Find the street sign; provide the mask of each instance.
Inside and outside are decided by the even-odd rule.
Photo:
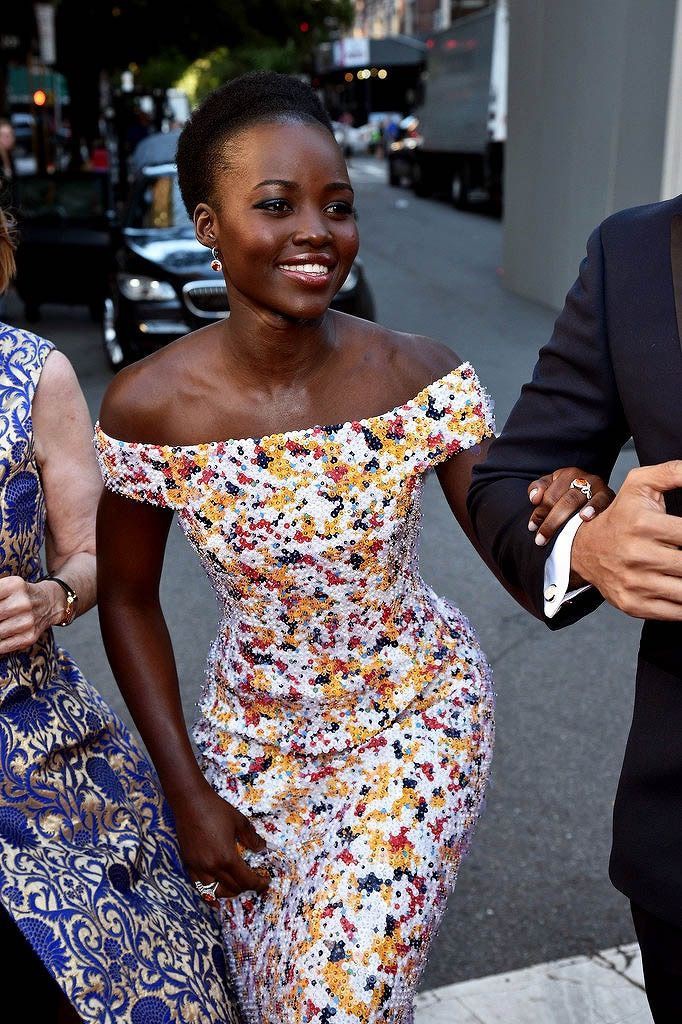
[[[333,42],[333,62],[336,67],[344,68],[351,67],[362,67],[370,63],[370,40],[366,37],[348,37]]]

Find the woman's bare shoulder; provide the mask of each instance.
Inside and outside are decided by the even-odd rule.
[[[120,370],[107,388],[102,403],[99,416],[99,424],[104,432],[121,440],[148,443],[164,443],[173,433],[173,418],[178,414],[178,394],[183,378],[183,368],[186,362],[186,347],[182,345],[184,338]]]
[[[462,363],[462,359],[450,346],[426,336],[393,330],[377,324],[356,320],[352,326],[365,360],[382,372],[416,394],[429,384],[452,371]]]
[[[82,391],[75,371],[68,357],[58,349],[52,349],[46,359],[40,374],[33,402],[33,412],[38,407],[47,403],[60,402],[67,404],[76,397],[82,397]]]

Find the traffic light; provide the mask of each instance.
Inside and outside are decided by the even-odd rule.
[[[42,89],[38,89],[34,91],[32,99],[35,106],[39,107],[43,107],[46,105],[48,97],[46,92]]]
[[[310,29],[310,24],[306,21],[302,21],[299,25],[299,30],[303,33],[307,33]]]

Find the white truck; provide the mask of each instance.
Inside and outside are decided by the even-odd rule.
[[[436,34],[428,42],[424,103],[416,111],[421,139],[411,154],[411,181],[417,195],[447,193],[457,207],[465,209],[476,195],[486,197],[497,207],[501,207],[503,166],[507,124],[507,86],[509,19],[507,0],[498,0],[485,10],[458,20],[451,28]]]

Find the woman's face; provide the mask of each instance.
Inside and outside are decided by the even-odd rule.
[[[238,302],[292,320],[315,320],[322,316],[348,274],[358,250],[358,235],[353,206],[354,197],[343,156],[330,131],[309,123],[286,122],[253,125],[225,143],[226,168],[218,172],[214,189],[217,207],[201,204],[195,213],[196,234],[202,243],[219,248],[233,309]]]

